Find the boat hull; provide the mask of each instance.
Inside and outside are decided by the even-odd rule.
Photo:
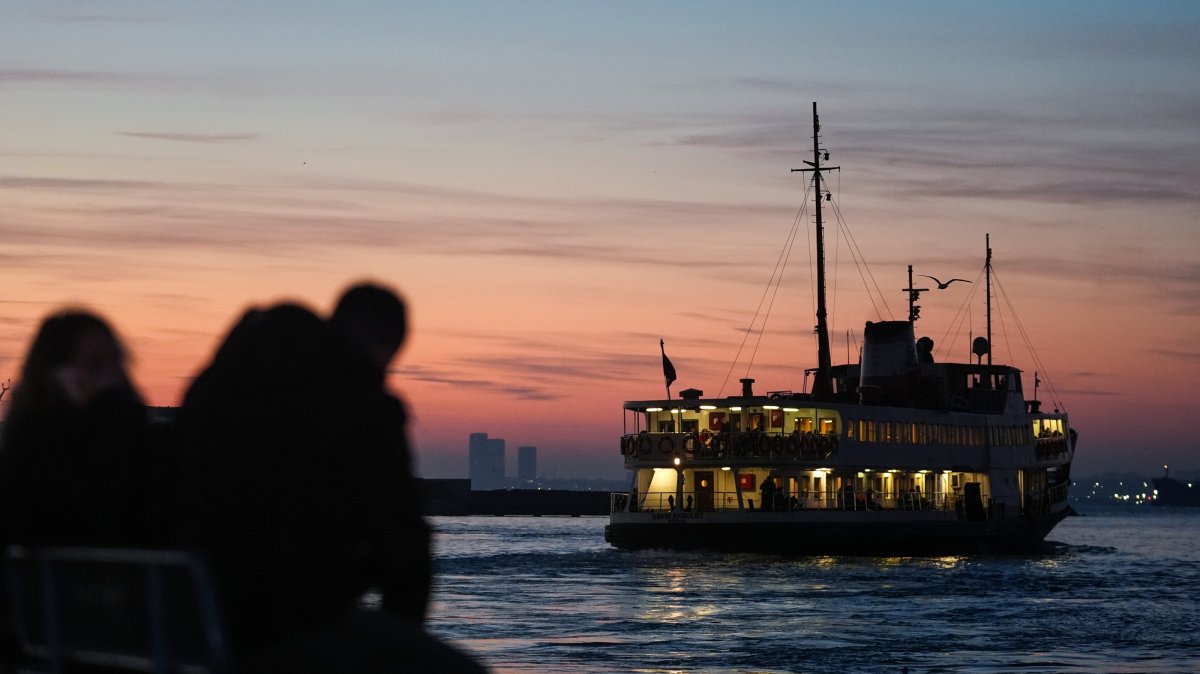
[[[605,539],[616,547],[629,550],[649,549],[700,550],[796,555],[852,554],[856,555],[893,556],[977,553],[1016,553],[1036,551],[1043,546],[1045,537],[1068,513],[1065,509],[1034,519],[1016,518],[1007,520],[972,522],[950,515],[946,517],[913,519],[886,512],[768,513],[730,514],[714,513],[628,514],[624,517],[615,516],[605,530]]]

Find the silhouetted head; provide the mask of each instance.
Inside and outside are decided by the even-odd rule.
[[[329,321],[334,329],[356,349],[366,356],[381,370],[390,362],[403,343],[407,332],[407,310],[404,301],[394,292],[377,284],[364,283],[353,286],[343,293]]]
[[[125,370],[127,354],[116,334],[104,319],[88,311],[73,309],[56,312],[44,320],[33,340],[23,366],[21,379],[13,395],[14,411],[67,403],[81,408],[98,394],[111,388],[129,386],[129,380]]]

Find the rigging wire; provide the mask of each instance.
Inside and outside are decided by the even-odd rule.
[[[786,261],[794,244],[795,239],[801,223],[805,221],[805,217],[807,200],[810,190],[806,190],[804,200],[793,221],[778,259],[752,318],[747,327],[734,358],[718,392],[718,397],[722,396],[725,387],[728,383],[750,336],[763,310],[763,306],[767,299],[768,294],[771,294],[771,301],[767,308],[767,315],[764,315],[753,353],[747,366],[748,373],[762,337],[770,310],[782,279],[783,270],[786,266]],[[771,292],[774,285],[774,293]]]
[[[782,260],[782,266],[777,265],[779,269],[778,275],[775,280],[774,288],[760,327],[753,351],[747,364],[745,377],[748,377],[764,335],[766,331],[766,326],[770,316],[772,308],[782,283],[783,274],[786,268],[795,239],[795,232],[799,227],[794,226],[791,235],[785,244],[785,251],[781,254]]]
[[[1031,356],[1036,368],[1035,376],[1040,373],[1042,381],[1046,383],[1051,395],[1051,402],[1056,410],[1066,412],[1066,408],[1051,380],[1049,372],[1045,366],[1033,345],[1032,341],[1019,318],[1016,314],[1011,301],[1006,291],[1000,284],[994,268],[992,276],[1001,297],[1008,306],[1018,330]]]
[[[980,282],[986,272],[986,264],[980,268],[972,283],[971,290],[959,306],[941,339],[940,346],[935,345],[937,355],[939,359],[952,357],[953,345],[959,338],[964,324],[970,322],[971,317],[971,308],[982,284]],[[971,346],[968,342],[968,354],[971,354]]]
[[[844,218],[836,201],[831,201],[838,227],[844,231],[848,249],[855,264],[878,320],[883,320],[883,314],[875,300],[877,295],[890,320],[893,316],[885,295],[880,288],[878,283],[870,269],[865,257]],[[874,288],[874,296],[872,292],[872,284]]]

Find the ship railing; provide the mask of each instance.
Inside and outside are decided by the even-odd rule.
[[[1027,517],[1035,518],[1049,513],[1055,505],[1060,504],[1066,501],[1069,487],[1069,483],[1061,483],[1036,492],[1026,492],[1024,502],[1024,512]]]
[[[827,458],[837,451],[839,442],[838,435],[795,431],[791,433],[767,433],[759,431],[704,433],[655,433],[645,432],[622,436],[621,453],[629,459],[653,460],[658,459],[668,460],[674,457],[717,460],[738,459],[761,459],[783,462],[799,460],[818,460]]]
[[[710,512],[743,510],[764,512],[809,511],[934,511],[961,512],[963,501],[961,496],[951,492],[941,493],[877,493],[872,490],[845,490],[833,492],[799,492],[789,495],[778,491],[773,498],[759,492],[743,491],[740,509],[736,491],[699,493],[685,489],[677,500],[675,491],[662,491],[643,494],[635,501],[626,493],[611,493],[610,504],[611,512]],[[985,510],[991,512],[989,503]]]
[[[1055,434],[1037,438],[1036,449],[1036,458],[1040,461],[1051,460],[1056,459],[1066,454],[1069,447],[1067,438],[1060,433],[1055,432]]]

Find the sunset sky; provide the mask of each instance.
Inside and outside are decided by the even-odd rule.
[[[622,401],[661,397],[660,337],[680,374],[675,387],[729,395],[741,376],[755,377],[758,390],[799,389],[816,360],[807,213],[748,376],[755,334],[736,357],[804,200],[805,178],[789,171],[811,157],[811,102],[819,103],[836,209],[868,263],[861,275],[836,224],[829,233],[835,363],[869,320],[905,317],[905,264],[932,276],[977,279],[989,232],[1003,297],[995,340],[996,358],[1039,375],[1057,394],[1080,434],[1075,471],[1200,469],[1196,431],[1200,346],[1200,2],[727,2],[71,2],[7,0],[0,9],[0,379],[14,379],[40,317],[67,303],[89,306],[112,319],[134,352],[136,381],[153,405],[175,405],[233,320],[246,307],[290,298],[327,312],[345,284],[368,277],[401,289],[411,304],[414,332],[389,382],[412,406],[418,466],[426,476],[465,476],[467,435],[478,431],[539,448],[541,471],[550,476],[621,477]],[[940,359],[964,359],[984,320],[982,287],[960,283],[925,297],[917,332],[937,341]],[[891,308],[877,313],[864,291],[866,269]],[[1027,355],[1020,328],[1031,340],[1044,371]]]

